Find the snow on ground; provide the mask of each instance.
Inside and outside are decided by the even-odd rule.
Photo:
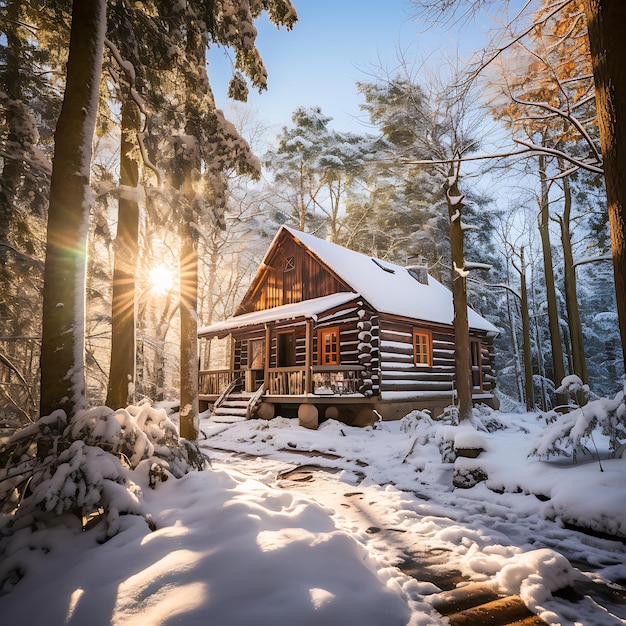
[[[153,492],[142,481],[144,505],[157,526],[153,533],[141,517],[126,516],[122,532],[100,546],[91,531],[81,533],[64,520],[34,538],[24,529],[14,537],[0,572],[16,571],[14,589],[0,597],[1,621],[15,625],[183,624],[352,626],[431,625],[446,622],[428,606],[428,595],[438,590],[432,583],[413,579],[399,569],[403,545],[415,548],[415,554],[446,555],[439,562],[442,569],[456,569],[469,581],[489,581],[507,593],[517,593],[550,624],[595,626],[625,623],[626,605],[620,602],[626,584],[625,545],[621,540],[571,530],[570,523],[626,537],[626,459],[606,459],[579,463],[547,462],[526,458],[544,427],[532,414],[499,416],[508,427],[490,433],[444,427],[425,419],[383,423],[361,430],[329,420],[317,430],[306,430],[295,420],[280,418],[223,424],[204,419],[202,444],[213,460],[215,468],[159,484]],[[452,488],[453,463],[443,463],[438,444],[453,436],[459,445],[484,448],[478,459],[456,459],[456,469],[481,467],[489,478],[470,489]],[[332,470],[301,484],[280,478],[280,472],[298,465],[315,465]],[[358,493],[367,516],[375,516],[377,527],[393,529],[397,546],[341,501]],[[552,593],[571,583],[586,596],[573,603]]]

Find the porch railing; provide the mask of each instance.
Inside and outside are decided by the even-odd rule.
[[[334,365],[332,366],[312,366],[312,393],[319,395],[338,395],[359,393],[359,389],[362,384],[360,373],[365,367],[357,365]]]
[[[268,383],[265,391],[266,395],[294,396],[312,393],[319,395],[338,395],[359,393],[359,389],[361,385],[360,372],[364,367],[355,365],[335,366],[312,366],[311,371],[311,389],[306,390],[306,367],[291,367],[269,368],[268,373]],[[199,388],[201,394],[214,395],[220,395],[235,380],[243,376],[245,371],[223,369],[221,370],[204,370],[199,372],[200,377]]]
[[[199,393],[209,395],[221,395],[231,383],[243,374],[240,370],[219,369],[221,370],[201,370],[199,373]]]
[[[268,395],[302,395],[306,394],[305,386],[306,376],[306,368],[281,367],[283,368],[271,368],[268,372],[268,387],[267,391]]]

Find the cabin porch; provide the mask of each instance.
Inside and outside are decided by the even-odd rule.
[[[255,369],[237,370],[224,369],[208,370],[201,370],[199,385],[201,399],[208,401],[217,399],[231,383],[239,379],[246,392],[255,392],[263,383],[266,396],[305,396],[309,395],[320,396],[343,396],[347,394],[363,396],[359,391],[361,373],[365,368],[357,365],[338,365],[336,366],[284,367],[268,368],[267,371]]]

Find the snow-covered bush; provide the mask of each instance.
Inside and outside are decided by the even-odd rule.
[[[69,514],[77,518],[84,528],[91,520],[104,520],[104,539],[120,531],[120,516],[127,514],[146,516],[141,505],[141,490],[137,484],[143,479],[150,487],[172,475],[179,478],[192,469],[204,470],[208,461],[195,444],[180,438],[175,427],[164,410],[145,405],[116,411],[103,407],[80,411],[68,419],[65,413],[59,410],[26,427],[0,443],[0,507],[7,517],[2,531],[7,534],[24,527],[43,528],[56,517]]]
[[[564,413],[553,411],[539,416],[546,420],[547,426],[529,455],[545,459],[554,456],[576,457],[580,451],[588,449],[587,444],[596,430],[608,438],[609,450],[613,455],[626,439],[626,407],[623,390],[613,398],[600,398],[591,393],[577,376],[568,376],[557,391],[561,393],[567,393],[573,397],[582,393],[590,401],[583,406],[578,406],[572,402],[567,406],[570,410]]]
[[[567,395],[569,399],[568,407],[576,407],[581,402],[587,403],[599,399],[597,395],[591,391],[588,385],[584,384],[578,376],[574,375],[566,376],[562,381],[561,384],[555,391],[556,394]]]
[[[473,407],[472,411],[471,422],[477,430],[485,431],[489,433],[505,429],[506,427],[499,418],[499,412],[484,404],[480,404]]]
[[[429,411],[413,410],[402,418],[399,422],[399,427],[400,431],[417,437],[420,444],[425,444],[432,435],[433,427],[433,423]]]

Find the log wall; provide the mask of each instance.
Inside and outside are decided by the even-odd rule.
[[[454,355],[455,349],[453,329],[426,323],[422,325],[400,322],[387,318],[382,321],[380,333],[381,391],[447,391],[453,393],[455,378],[455,366]],[[482,360],[481,364],[483,387],[473,389],[476,394],[488,394],[493,390],[495,379],[492,368],[493,356],[493,342],[486,334],[472,331],[471,335],[480,339]],[[432,335],[432,366],[416,365],[414,361],[413,329],[428,330]]]

